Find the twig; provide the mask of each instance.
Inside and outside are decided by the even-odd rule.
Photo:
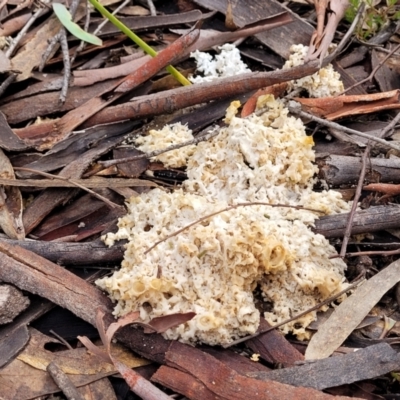
[[[71,66],[75,60],[77,56],[86,46],[86,42],[82,40],[79,45],[76,49],[70,60]],[[88,6],[88,2],[87,0],[85,4],[86,8],[86,13],[84,27],[84,31],[88,31],[88,30],[90,23],[90,11]]]
[[[40,63],[38,68],[39,72],[42,72],[48,59],[53,51],[61,36],[61,31],[60,31],[50,40],[48,45],[46,49],[42,55],[41,59],[41,63]]]
[[[366,251],[354,252],[346,253],[346,257],[355,257],[367,255],[380,255],[389,256],[393,255],[400,254],[400,247],[399,249],[393,250],[386,250]]]
[[[371,82],[373,78],[376,73],[384,64],[391,56],[393,54],[400,48],[400,44],[398,44],[394,49],[389,52],[386,56],[373,70],[368,77],[352,85],[345,90],[341,93],[338,95],[342,95],[352,89],[366,82]]]
[[[0,86],[0,97],[2,97],[5,92],[10,85],[14,82],[17,76],[17,73],[11,73],[2,83]]]
[[[5,54],[7,58],[10,58],[16,47],[22,38],[31,26],[36,20],[38,18],[47,10],[44,8],[40,8],[40,9],[36,11],[14,39],[7,50]]]
[[[68,400],[85,400],[81,395],[68,376],[53,362],[48,364],[46,369],[47,371],[64,394]]]
[[[304,118],[310,119],[321,124],[330,128],[340,130],[338,131],[344,132],[350,134],[356,135],[381,144],[386,147],[394,149],[400,152],[400,146],[394,143],[388,142],[386,140],[355,130],[348,128],[334,122],[323,119],[301,110],[301,106],[299,107],[295,107],[289,104],[288,108],[291,112],[300,116]],[[334,135],[334,133],[331,134]]]
[[[75,181],[75,180],[55,175],[41,171],[28,168],[18,167],[14,167],[14,170],[29,172],[45,176],[46,177],[54,179],[58,179],[64,181],[69,182],[75,186],[87,192],[106,203],[106,204],[112,208],[119,208],[120,206],[112,202],[103,196],[84,186]]]
[[[301,206],[288,205],[280,204],[273,204],[265,202],[247,202],[245,203],[238,203],[234,205],[231,205],[225,208],[215,212],[209,214],[204,216],[189,224],[178,230],[158,241],[149,248],[144,252],[145,255],[153,249],[159,244],[181,233],[187,229],[207,219],[224,212],[241,207],[245,207],[257,205],[263,205],[272,207],[291,208],[298,210],[303,210],[325,214],[325,212],[320,210],[308,208]]]
[[[386,54],[391,53],[391,50],[385,48],[379,47],[378,46],[375,50],[386,53]],[[400,53],[394,53],[390,56],[400,57]]]
[[[253,338],[257,337],[262,334],[269,332],[273,330],[290,322],[294,321],[307,314],[311,312],[319,309],[323,306],[328,304],[332,302],[347,292],[351,290],[360,284],[366,278],[362,277],[354,282],[349,286],[343,290],[320,303],[314,306],[309,309],[279,323],[266,329],[259,331],[254,334],[241,338],[230,343],[222,346],[223,348],[227,348],[238,344]]]
[[[51,329],[48,331],[59,340],[65,346],[70,350],[73,350],[73,347],[62,337],[53,330]]]
[[[366,172],[367,159],[370,153],[370,142],[368,142],[367,146],[364,151],[362,158],[362,165],[353,202],[348,218],[341,247],[340,257],[345,257],[347,249],[347,245],[350,237],[354,218],[360,196],[361,196],[363,184]],[[379,132],[378,137],[385,137],[395,126],[400,119],[400,111],[396,116],[383,130]]]
[[[71,75],[71,64],[69,54],[69,49],[68,45],[66,32],[65,28],[62,28],[60,34],[59,38],[62,51],[63,58],[64,70],[62,86],[59,98],[60,103],[62,104],[65,102],[68,91]]]
[[[385,126],[383,130],[381,131],[380,132],[378,136],[384,138],[382,137],[387,137],[392,135],[388,132],[392,131],[399,122],[400,120],[400,111],[396,116],[389,124]]]
[[[164,153],[184,147],[191,145],[195,145],[201,142],[206,141],[218,135],[219,131],[218,129],[213,129],[212,131],[200,137],[197,137],[188,141],[170,146],[164,149],[152,151],[152,152],[142,154],[123,158],[113,160],[101,161],[98,162],[105,168],[118,164],[133,161],[144,158],[148,158],[149,159],[157,156]]]
[[[152,0],[147,0],[147,4],[149,8],[151,16],[155,16],[157,15],[155,6],[154,5]]]
[[[344,234],[340,253],[340,257],[344,258],[346,253],[347,247],[348,242],[351,235],[352,225],[356,210],[357,210],[358,202],[362,192],[362,188],[366,172],[367,159],[370,153],[370,143],[368,142],[367,146],[364,151],[362,158],[362,165],[358,182],[355,194],[350,213],[349,214]]]

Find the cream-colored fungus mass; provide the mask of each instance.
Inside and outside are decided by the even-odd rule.
[[[271,309],[263,315],[270,323],[275,324],[312,307],[345,287],[344,272],[346,266],[340,258],[329,259],[336,251],[323,236],[313,233],[310,228],[320,213],[291,207],[274,207],[260,203],[299,206],[320,210],[325,214],[349,211],[349,207],[335,191],[313,192],[313,177],[317,169],[314,163],[313,140],[306,135],[303,123],[289,114],[283,103],[269,95],[259,100],[260,111],[245,119],[234,116],[238,104],[232,104],[227,113],[226,125],[215,138],[197,145],[187,164],[188,179],[181,188],[172,192],[156,189],[128,201],[128,214],[119,220],[119,232],[106,234],[104,241],[111,246],[117,240],[128,239],[122,267],[112,275],[96,282],[116,302],[115,315],[120,316],[139,309],[141,319],[146,322],[155,317],[173,313],[193,311],[197,314],[191,321],[168,330],[164,337],[190,343],[226,344],[242,336],[254,333],[259,325],[260,313],[255,304],[254,293],[258,292]],[[281,330],[295,333],[300,339],[307,337],[306,327],[315,317],[314,311],[298,320],[285,325]],[[205,216],[236,204],[242,205],[203,220],[162,242],[146,253],[150,246]],[[173,127],[169,134],[173,136]]]
[[[332,64],[329,64],[325,67],[320,69],[312,75],[304,77],[300,79],[289,82],[289,90],[299,89],[303,89],[307,91],[310,97],[314,97],[318,98],[321,97],[334,96],[344,91],[344,87],[339,73],[335,71]],[[287,69],[303,64],[308,51],[308,47],[300,44],[298,45],[292,45],[290,49],[291,54],[288,61],[284,65],[283,69]]]

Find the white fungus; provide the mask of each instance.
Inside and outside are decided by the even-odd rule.
[[[334,96],[344,91],[344,87],[340,78],[340,74],[334,70],[332,64],[329,64],[312,75],[293,81],[289,82],[289,90],[299,89],[303,89],[307,91],[310,97],[318,98],[323,97]],[[283,69],[287,69],[303,64],[308,51],[308,47],[300,44],[298,45],[292,45],[290,49],[291,54],[288,61],[284,65]]]
[[[217,48],[221,51],[214,58],[211,54],[204,52],[196,51],[191,53],[190,56],[196,60],[197,68],[197,73],[201,72],[203,76],[199,75],[195,77],[192,76],[188,79],[193,83],[209,82],[219,78],[228,77],[243,73],[252,72],[241,59],[239,50],[233,44],[225,44]]]
[[[179,144],[187,141],[193,139],[192,131],[185,125],[184,126],[180,122],[166,126],[160,130],[151,129],[147,135],[138,137],[134,142],[138,149],[146,153],[161,149],[164,149],[172,145]],[[195,145],[191,145],[164,153],[152,158],[152,161],[159,161],[169,168],[179,168],[185,166],[189,157],[195,152]]]
[[[233,116],[238,104],[233,104],[228,111],[227,126],[222,128],[217,136],[208,141],[198,144],[188,162],[187,172],[189,177],[182,188],[171,193],[158,189],[128,200],[128,214],[119,220],[119,232],[107,234],[104,238],[106,245],[112,245],[117,240],[128,239],[121,269],[112,275],[95,282],[117,302],[114,313],[118,317],[139,309],[141,319],[146,322],[155,317],[180,312],[194,311],[196,315],[191,321],[168,330],[164,335],[167,339],[177,339],[189,343],[227,344],[238,338],[255,332],[259,324],[260,312],[255,305],[254,292],[259,289],[263,298],[270,306],[270,311],[263,315],[270,323],[275,324],[308,309],[347,286],[344,277],[345,263],[339,258],[329,258],[337,252],[323,236],[313,233],[310,228],[320,213],[302,209],[257,204],[237,207],[205,219],[175,235],[177,231],[211,213],[223,210],[233,204],[254,202],[307,207],[329,213],[348,211],[349,207],[335,191],[313,192],[313,177],[317,169],[314,163],[313,140],[305,134],[305,129],[301,120],[289,116],[283,102],[268,94],[259,101],[265,112],[243,119]],[[283,332],[292,332],[302,339],[307,337],[306,326],[315,319],[316,312],[311,312],[300,319],[282,327]],[[165,238],[155,247],[146,253],[150,246]]]

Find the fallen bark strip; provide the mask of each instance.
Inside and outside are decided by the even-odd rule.
[[[304,65],[285,70],[280,70],[269,72],[262,72],[243,74],[233,77],[223,78],[216,81],[182,87],[136,98],[129,102],[119,105],[105,108],[87,120],[82,126],[86,127],[130,119],[139,119],[173,112],[191,106],[215,100],[220,100],[250,92],[266,86],[301,78],[315,73],[320,67],[317,60]],[[38,136],[45,136],[54,130],[54,121],[44,122],[38,126],[34,125],[16,130],[16,134],[21,137],[28,137],[34,134]],[[331,60],[327,58],[322,65],[326,65]]]
[[[321,159],[317,161],[319,168],[319,177],[325,180],[329,185],[338,186],[345,184],[354,183],[358,181],[362,165],[361,157],[357,157],[337,155],[330,155],[330,156],[322,160]],[[398,172],[400,167],[400,159],[391,159],[371,158],[368,160],[367,175],[370,181],[379,182],[399,182],[400,177]]]
[[[280,70],[269,72],[263,72],[249,73],[226,78],[219,79],[215,81],[177,88],[150,95],[142,96],[129,102],[119,105],[106,108],[101,111],[87,120],[83,125],[85,127],[106,123],[120,121],[126,119],[135,119],[169,113],[176,111],[183,108],[211,101],[225,98],[245,93],[278,83],[286,82],[295,79],[299,79],[305,76],[311,75],[319,69],[319,63],[314,61],[304,65],[285,70]]]
[[[352,234],[358,234],[378,231],[380,230],[391,229],[400,227],[400,206],[393,206],[388,205],[384,206],[371,207],[365,210],[357,211],[354,218],[352,228]],[[327,238],[331,238],[342,237],[345,231],[348,217],[348,213],[324,216],[315,221],[315,228],[313,228],[313,232],[321,234]]]
[[[392,349],[390,345],[386,343],[380,343],[348,354],[335,357],[330,357],[314,362],[299,366],[265,372],[257,372],[248,374],[248,376],[259,379],[268,381],[272,380],[291,385],[313,388],[319,390],[356,382],[361,380],[370,379],[377,377],[398,369],[400,358],[396,351]]]
[[[175,341],[166,354],[167,367],[162,367],[153,375],[152,380],[170,388],[192,399],[227,399],[244,400],[261,398],[271,400],[306,400],[310,399],[319,400],[332,399],[332,396],[310,388],[295,387],[272,381],[262,381],[246,377],[239,374],[211,356],[197,349],[190,350],[186,347],[175,350]],[[338,396],[334,399],[348,399],[348,397]],[[183,371],[186,376],[181,376]],[[181,373],[176,373],[178,369]]]
[[[103,242],[99,240],[88,242],[52,242],[33,240],[26,240],[22,241],[6,239],[1,238],[1,241],[13,246],[19,246],[49,260],[59,265],[78,266],[84,266],[104,264],[119,264],[123,258],[125,241],[120,241],[113,246],[107,247]]]
[[[110,300],[98,289],[70,272],[39,256],[18,246],[13,246],[0,240],[0,250],[1,254],[0,265],[0,281],[13,284],[21,289],[41,296],[64,308],[68,309],[76,315],[95,326],[96,322],[95,310],[99,308],[103,310],[111,317],[112,305]]]

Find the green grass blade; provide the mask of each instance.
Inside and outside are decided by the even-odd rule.
[[[64,5],[60,3],[53,3],[53,8],[54,12],[61,23],[70,33],[79,39],[95,45],[102,46],[102,40],[94,35],[87,32],[81,29],[79,25],[72,21],[72,17],[70,13]]]
[[[89,0],[90,3],[106,18],[122,32],[126,35],[140,47],[144,51],[151,56],[154,57],[158,54],[153,48],[146,43],[131,30],[113,15],[104,7],[96,0]],[[172,66],[165,67],[169,73],[179,82],[183,85],[190,85],[191,83],[177,70]]]

